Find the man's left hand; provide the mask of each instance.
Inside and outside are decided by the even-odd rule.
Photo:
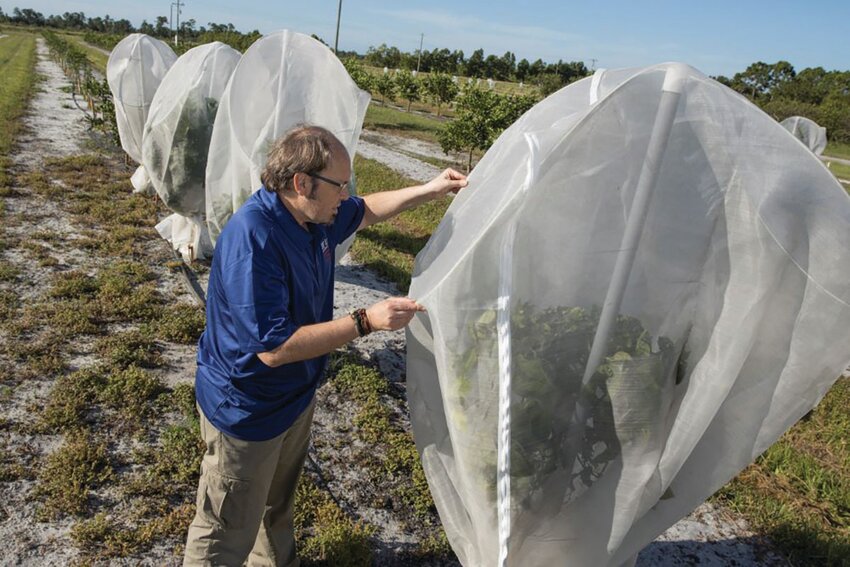
[[[426,184],[430,193],[437,197],[444,196],[450,192],[455,194],[461,189],[467,186],[468,182],[466,176],[451,168],[447,168],[439,175]]]

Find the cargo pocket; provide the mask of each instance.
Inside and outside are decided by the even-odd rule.
[[[214,469],[202,464],[202,472],[196,505],[199,515],[212,527],[218,529],[240,529],[246,527],[251,515],[251,503],[248,497],[250,486],[249,481],[239,479],[222,475]]]

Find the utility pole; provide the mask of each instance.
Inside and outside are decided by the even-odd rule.
[[[338,0],[338,13],[336,30],[336,34],[334,46],[334,54],[338,54],[338,44],[340,24],[341,14],[342,0]]]
[[[174,27],[174,45],[176,46],[178,45],[179,29],[179,21],[180,9],[181,5],[185,5],[185,3],[180,3],[182,1],[178,0],[172,3],[172,8],[176,7],[176,24]]]
[[[422,33],[420,39],[420,45],[418,54],[417,67],[416,72],[417,70],[417,75],[418,75],[420,67],[422,48],[424,37],[424,33]]]

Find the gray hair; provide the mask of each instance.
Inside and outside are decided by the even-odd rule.
[[[345,150],[341,142],[328,129],[308,124],[300,124],[291,129],[273,143],[269,151],[267,162],[261,174],[261,181],[267,190],[273,192],[292,189],[292,179],[296,173],[316,173],[328,166],[334,151]]]

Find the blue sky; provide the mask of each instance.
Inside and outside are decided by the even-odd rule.
[[[683,61],[710,75],[731,75],[755,61],[773,62],[783,59],[791,62],[798,71],[806,67],[822,66],[827,69],[850,70],[850,0],[791,1],[715,0],[711,2],[599,0],[595,2],[564,2],[532,0],[521,2],[453,2],[440,0],[397,2],[370,0],[343,0],[339,48],[364,53],[369,46],[384,43],[412,52],[419,47],[420,34],[424,33],[424,50],[439,47],[462,49],[467,57],[477,48],[499,55],[509,50],[532,61],[538,57],[547,62],[581,60],[589,66],[609,68],[646,65],[667,61]],[[198,24],[231,22],[242,31],[257,29],[264,33],[284,28],[316,34],[333,45],[338,0],[279,1],[241,0],[188,0],[181,17],[195,19]],[[9,14],[15,6],[32,8],[47,15],[82,10],[88,17],[108,14],[114,18],[127,18],[137,26],[143,21],[169,14],[170,0],[129,3],[100,0],[38,0],[15,2],[0,1],[0,7]]]

